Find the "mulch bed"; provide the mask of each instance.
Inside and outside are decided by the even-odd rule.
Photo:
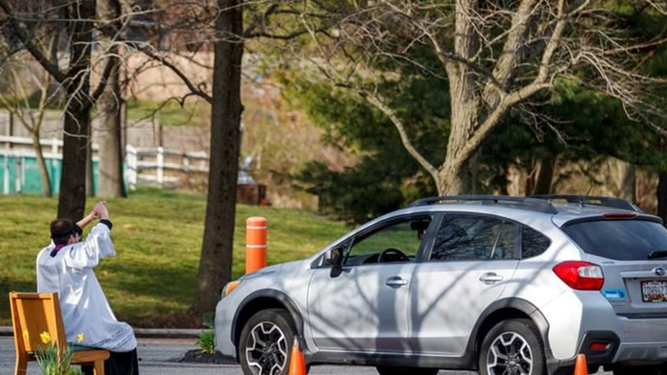
[[[224,359],[218,355],[214,354],[210,354],[202,352],[199,348],[195,350],[191,350],[185,353],[185,354],[182,358],[178,359],[178,362],[185,363],[191,363],[214,364],[237,364],[229,360]]]

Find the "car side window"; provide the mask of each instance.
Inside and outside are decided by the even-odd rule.
[[[404,261],[411,261],[415,259],[418,253],[427,229],[432,219],[430,215],[421,217],[412,217],[392,222],[385,226],[356,238],[353,244],[349,250],[344,263],[346,265],[354,265],[380,263],[386,263]]]
[[[522,259],[534,257],[539,255],[546,251],[549,246],[550,246],[551,242],[546,236],[539,232],[527,226],[522,225],[521,243],[521,247]]]
[[[482,216],[455,214],[445,215],[438,231],[430,258],[432,260],[490,260],[515,259],[514,251],[516,242],[515,228],[517,224],[497,218]]]

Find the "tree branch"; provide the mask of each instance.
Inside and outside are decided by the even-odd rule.
[[[168,68],[177,75],[193,94],[202,98],[208,102],[209,104],[213,104],[213,98],[201,89],[197,88],[181,70],[172,63],[168,61],[161,56],[155,54],[148,50],[148,48],[141,48],[140,51],[155,60],[159,62]]]
[[[437,180],[437,175],[438,173],[436,169],[415,147],[410,139],[403,123],[391,108],[388,107],[380,97],[360,88],[355,89],[359,95],[377,108],[388,117],[395,126],[399,133],[403,145],[410,155],[425,169],[429,172],[433,178]]]
[[[46,70],[60,83],[63,83],[67,78],[66,74],[60,71],[57,65],[52,64],[49,60],[32,41],[29,35],[17,21],[14,15],[5,0],[0,0],[0,8],[6,13],[10,23],[14,32],[19,38],[29,52],[42,66]]]

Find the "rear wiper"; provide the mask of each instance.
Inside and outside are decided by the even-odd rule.
[[[657,251],[652,251],[647,255],[648,259],[652,259],[663,258],[667,257],[667,250],[655,250]]]

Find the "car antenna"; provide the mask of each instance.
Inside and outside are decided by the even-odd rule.
[[[591,181],[591,185],[590,183],[589,188],[586,194],[583,198],[580,198],[580,204],[581,208],[583,208],[585,203],[591,192],[593,188],[593,184]]]

